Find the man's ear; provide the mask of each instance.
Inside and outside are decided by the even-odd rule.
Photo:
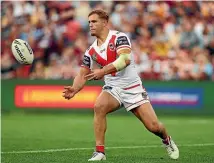
[[[109,25],[108,24],[107,20],[103,20],[104,27],[105,26]]]

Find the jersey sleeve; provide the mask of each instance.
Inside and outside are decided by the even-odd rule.
[[[131,44],[130,40],[126,34],[124,33],[119,33],[116,38],[116,50],[117,52],[123,49],[130,49],[131,51]]]
[[[84,68],[92,69],[93,65],[93,61],[90,55],[89,55],[88,51],[86,51],[83,57],[83,58],[82,62],[81,67],[86,67]]]

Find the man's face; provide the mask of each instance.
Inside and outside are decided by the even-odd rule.
[[[91,36],[98,36],[99,34],[103,29],[105,25],[106,25],[105,20],[98,18],[100,17],[96,14],[92,14],[94,15],[89,16],[89,25]]]

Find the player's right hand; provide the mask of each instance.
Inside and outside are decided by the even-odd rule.
[[[75,89],[71,86],[65,86],[64,89],[63,93],[63,97],[68,100],[69,100],[73,97],[74,97],[76,93]]]

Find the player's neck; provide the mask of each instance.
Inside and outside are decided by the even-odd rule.
[[[110,31],[109,29],[106,29],[104,30],[103,31],[98,37],[97,35],[97,46],[101,46],[106,40]]]

